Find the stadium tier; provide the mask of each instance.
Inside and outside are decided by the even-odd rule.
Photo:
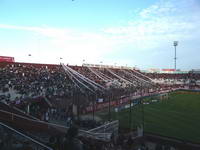
[[[196,149],[195,145],[179,144],[176,143],[177,139],[170,140],[162,135],[145,134],[144,108],[149,104],[162,101],[164,99],[169,99],[170,92],[181,89],[194,90],[200,89],[200,74],[192,72],[181,74],[172,74],[144,73],[133,68],[121,68],[105,66],[94,66],[90,65],[78,66],[70,66],[62,64],[58,65],[37,64],[10,62],[0,62],[0,124],[2,132],[9,131],[13,136],[14,141],[18,141],[23,148],[23,142],[28,142],[28,145],[33,149],[40,146],[40,149],[65,149],[66,147],[67,131],[72,132],[71,129],[75,125],[79,127],[79,139],[86,145],[87,149],[128,149],[131,147],[136,149],[149,147],[149,143],[153,143],[155,147],[165,147],[177,149],[175,145],[184,149],[181,145],[185,145],[185,148],[192,147]],[[122,120],[128,117],[129,121],[123,126],[120,121],[113,112],[123,112],[125,108],[125,116]],[[134,125],[132,118],[133,113],[138,116],[141,121]],[[1,138],[2,147],[4,148],[7,143]],[[28,140],[16,140],[19,135]],[[125,128],[118,133],[118,129],[125,126]],[[133,111],[143,112],[143,116]],[[150,100],[144,101],[144,98],[151,98]],[[128,132],[120,133],[128,128]],[[195,142],[198,143],[198,138],[195,138]],[[167,144],[162,141],[168,141]],[[151,109],[149,106],[146,110]],[[154,139],[152,142],[149,138]],[[82,147],[84,145],[79,143]]]

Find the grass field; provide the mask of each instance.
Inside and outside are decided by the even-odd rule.
[[[131,127],[134,128],[138,125],[141,125],[143,121],[142,112],[144,109],[144,120],[145,124],[144,131],[154,133],[166,136],[178,138],[184,140],[188,140],[200,143],[200,94],[190,93],[171,93],[168,99],[163,100],[158,102],[146,105],[143,105],[143,110],[142,105],[138,105],[132,108],[131,117],[132,115],[132,122]],[[111,115],[112,119],[118,119],[120,122],[120,127],[125,128],[130,128],[129,119],[129,114],[130,109],[126,109],[116,113],[112,111]],[[101,117],[105,118],[107,116],[101,114]],[[149,101],[149,99],[145,99],[145,101]]]

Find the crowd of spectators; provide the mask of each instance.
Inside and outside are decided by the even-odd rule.
[[[93,81],[101,85],[105,85],[105,81],[104,81],[99,77],[97,76],[88,69],[88,67],[81,66],[83,67],[73,66],[75,67],[71,67],[79,73],[83,75]]]
[[[75,89],[74,84],[70,79],[70,78],[65,72],[62,66],[56,65],[53,66],[43,65],[38,66],[33,64],[28,64],[12,63],[0,68],[0,100],[4,100],[9,101],[10,99],[15,100],[30,98],[41,96],[44,96],[50,98],[60,97],[69,98],[73,96],[73,90]],[[139,79],[143,80],[150,81],[149,78],[154,79],[174,80],[172,79],[180,80],[186,80],[191,79],[200,80],[200,74],[189,73],[187,74],[163,74],[151,73],[143,74],[140,72],[135,70],[119,69],[91,68],[96,74],[92,72],[88,67],[72,66],[71,68],[88,78],[95,82],[105,86],[110,83],[114,83],[118,84],[122,87],[125,87],[129,84],[124,84],[130,82],[137,84]]]
[[[66,97],[70,95],[71,88],[73,88],[72,84],[68,78],[68,77],[64,72],[61,66],[55,66],[50,68],[47,66],[40,66],[38,67],[33,65],[21,64],[9,64],[4,67],[0,69],[0,75],[1,73],[0,80],[0,92],[1,90],[4,94],[5,93],[11,90],[14,90],[19,97],[15,97],[18,99],[22,99],[31,97],[44,96],[52,97],[55,96],[64,96]]]

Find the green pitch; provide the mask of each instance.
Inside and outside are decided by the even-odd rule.
[[[200,94],[190,93],[171,93],[168,99],[160,100],[159,102],[143,105],[139,105],[132,107],[131,114],[132,118],[131,119],[131,126],[129,121],[130,117],[130,109],[128,108],[117,113],[112,111],[111,115],[112,119],[118,119],[120,122],[120,128],[136,128],[136,126],[141,125],[144,119],[144,130],[147,132],[155,133],[161,135],[178,138],[180,139],[187,140],[200,143]],[[145,102],[151,101],[153,99],[144,99]],[[143,112],[144,114],[144,118],[142,117]],[[102,116],[105,118],[106,116]],[[155,99],[157,98],[152,98]]]

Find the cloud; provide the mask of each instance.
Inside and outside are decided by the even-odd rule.
[[[88,61],[95,63],[96,60],[100,58],[107,53],[112,51],[117,44],[117,41],[113,38],[104,34],[100,33],[89,32],[85,32],[77,30],[74,30],[66,28],[54,28],[46,26],[42,27],[36,27],[18,26],[12,25],[0,24],[0,29],[6,29],[23,31],[27,31],[32,33],[39,39],[45,39],[45,41],[39,43],[43,45],[44,49],[48,49],[48,56],[52,55],[52,57],[56,55],[59,55],[63,57],[66,57],[67,61],[72,63],[75,64],[80,64],[83,59],[85,59]],[[40,56],[41,58],[43,53],[44,57],[46,52],[47,54],[47,50],[44,50],[40,52]],[[52,59],[48,60],[52,62]],[[33,53],[35,53],[34,51],[33,49]]]
[[[198,0],[182,0],[178,1],[172,0],[167,1],[160,1],[153,5],[147,8],[138,11],[138,17],[133,20],[130,20],[127,26],[116,27],[112,27],[104,30],[104,32],[109,34],[113,36],[119,36],[124,39],[129,39],[125,42],[135,44],[136,47],[142,49],[150,49],[155,48],[160,46],[163,42],[173,40],[187,40],[193,38],[197,38],[200,34],[199,29],[200,23],[200,19],[198,19],[200,16],[200,11],[199,4]],[[155,44],[155,40],[156,42],[158,44]]]

